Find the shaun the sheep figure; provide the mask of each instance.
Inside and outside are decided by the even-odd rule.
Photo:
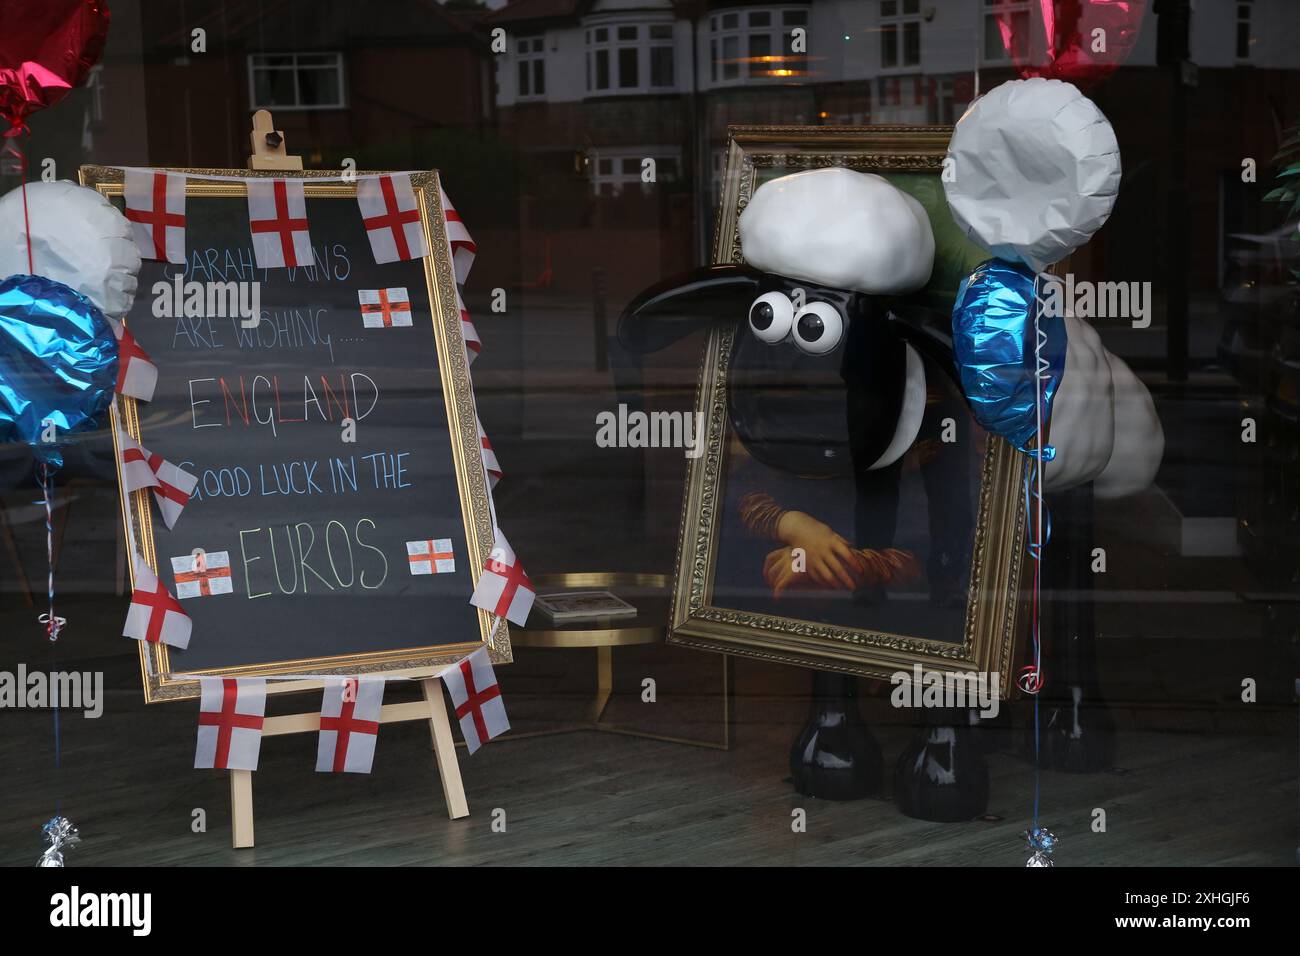
[[[923,573],[914,549],[899,546],[900,481],[908,452],[916,448],[929,512],[925,569],[931,609],[965,605],[972,524],[969,449],[953,451],[938,439],[941,421],[956,419],[965,438],[970,427],[951,318],[926,308],[918,294],[930,281],[936,246],[928,214],[917,200],[878,175],[829,166],[788,175],[760,184],[738,220],[743,264],[707,267],[647,289],[628,306],[619,324],[620,341],[633,352],[656,351],[710,323],[732,324],[734,337],[727,379],[731,462],[758,462],[762,479],[726,500],[744,529],[775,546],[762,560],[761,577],[773,601],[808,600],[831,591],[850,592],[839,613],[873,613],[889,603],[889,589],[913,585]],[[1143,489],[1152,481],[1164,447],[1160,425],[1147,390],[1085,322],[1066,314],[1067,347],[1051,406],[1050,439],[1056,455],[1045,470],[1048,491],[1094,482],[1099,496],[1114,497]],[[875,788],[880,770],[843,769],[874,760],[865,729],[855,730],[856,706],[842,700],[806,727],[791,756],[796,786],[803,792],[842,799]],[[931,733],[928,742],[947,756],[913,749],[918,773],[937,785],[959,773],[952,736]],[[916,815],[968,819],[986,797],[986,780],[947,808],[920,810]],[[851,481],[853,509],[836,512],[824,478]],[[848,694],[851,680],[822,674],[814,692]],[[889,614],[924,613],[924,604],[909,607],[888,608]],[[804,618],[787,603],[771,613]],[[796,548],[807,558],[804,568],[790,559]]]

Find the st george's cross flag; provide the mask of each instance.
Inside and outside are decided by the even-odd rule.
[[[470,603],[520,626],[525,625],[535,597],[535,587],[525,573],[521,564],[501,531],[497,528],[495,543],[474,590]]]
[[[232,571],[228,551],[205,552],[200,549],[195,553],[172,557],[171,562],[178,600],[183,600],[196,597],[229,594],[233,593]]]
[[[342,681],[330,681],[325,685],[321,711],[316,770],[321,772],[371,773],[382,707],[385,682],[383,678],[366,677],[358,678],[352,677]]]
[[[135,557],[135,586],[123,631],[123,636],[153,643],[161,642],[181,649],[187,648],[190,639],[192,622],[179,603],[158,580],[149,564],[137,553]]]
[[[488,478],[490,490],[494,488],[503,476],[501,468],[492,446],[482,427],[481,422],[477,424],[484,468]]]
[[[129,493],[148,487],[155,487],[158,479],[149,463],[148,453],[126,432],[119,429],[117,433],[122,478],[125,491]]]
[[[130,435],[119,430],[119,447],[125,490],[131,492],[147,486],[152,490],[161,515],[167,527],[172,529],[197,485],[196,477],[139,445]]]
[[[115,319],[109,318],[109,323],[118,342],[119,371],[115,392],[144,401],[151,401],[155,390],[158,377],[158,370],[148,355],[136,342],[134,338],[124,325]]]
[[[481,648],[458,663],[440,673],[450,695],[469,754],[473,754],[485,742],[496,737],[510,729],[499,687],[486,648]]]
[[[141,258],[181,264],[186,263],[185,240],[186,179],[185,175],[145,170],[126,169],[124,173],[125,216],[132,224],[132,231]]]
[[[197,485],[198,478],[155,454],[150,454],[149,461],[159,482],[152,490],[161,515],[167,527],[172,529]]]
[[[362,289],[357,291],[364,327],[369,328],[398,327],[412,327],[412,314],[408,291],[403,287],[382,289]]]
[[[455,572],[455,565],[453,547],[451,539],[426,539],[428,540],[406,542],[409,566],[411,575],[425,575]]]
[[[201,699],[194,768],[200,769],[257,770],[265,716],[266,680],[261,678],[229,678],[200,676]]]
[[[475,359],[482,350],[482,343],[468,311],[465,306],[459,290],[457,290],[457,303],[461,320],[461,326],[467,352],[467,364],[472,366]]]
[[[448,242],[452,256],[456,282],[461,284],[465,282],[477,254],[477,248],[463,221],[445,192],[440,187],[440,202],[442,206]]]
[[[375,261],[379,264],[425,257],[428,251],[416,198],[408,174],[385,174],[384,175],[361,177],[357,187],[357,200]]]
[[[312,266],[314,261],[305,206],[304,183],[300,180],[278,179],[249,179],[247,183],[247,195],[251,234],[256,263],[259,268],[270,268]]]

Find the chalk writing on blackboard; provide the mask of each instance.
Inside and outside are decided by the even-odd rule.
[[[337,185],[317,193],[307,184],[312,243],[311,263],[294,268],[258,269],[249,243],[247,202],[239,184],[224,194],[208,189],[187,195],[187,257],[184,263],[145,262],[139,277],[142,292],[125,323],[161,369],[153,401],[128,417],[143,445],[167,449],[167,457],[198,480],[182,519],[171,531],[154,522],[146,500],[136,498],[141,520],[155,526],[145,550],[173,591],[182,584],[194,634],[185,651],[161,651],[164,671],[182,681],[186,672],[309,673],[362,657],[374,662],[450,659],[485,640],[488,622],[467,602],[492,534],[481,460],[455,451],[478,446],[476,423],[456,410],[473,406],[466,365],[447,365],[452,344],[464,355],[453,273],[442,234],[430,258],[375,264],[353,195],[340,195]],[[437,202],[436,175],[428,174],[420,187],[424,203]]]

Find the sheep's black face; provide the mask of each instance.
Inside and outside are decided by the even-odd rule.
[[[750,453],[760,461],[790,473],[807,476],[847,475],[867,469],[885,450],[894,434],[901,408],[905,370],[904,345],[886,322],[885,299],[823,287],[767,274],[761,278],[734,341],[728,384],[731,424]]]

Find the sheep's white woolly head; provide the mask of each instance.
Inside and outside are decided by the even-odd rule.
[[[934,257],[934,239],[927,214],[918,201],[879,176],[836,167],[804,171],[769,181],[758,187],[739,219],[740,243],[746,263],[763,271],[834,288],[873,294],[897,294],[921,290],[929,281]]]

